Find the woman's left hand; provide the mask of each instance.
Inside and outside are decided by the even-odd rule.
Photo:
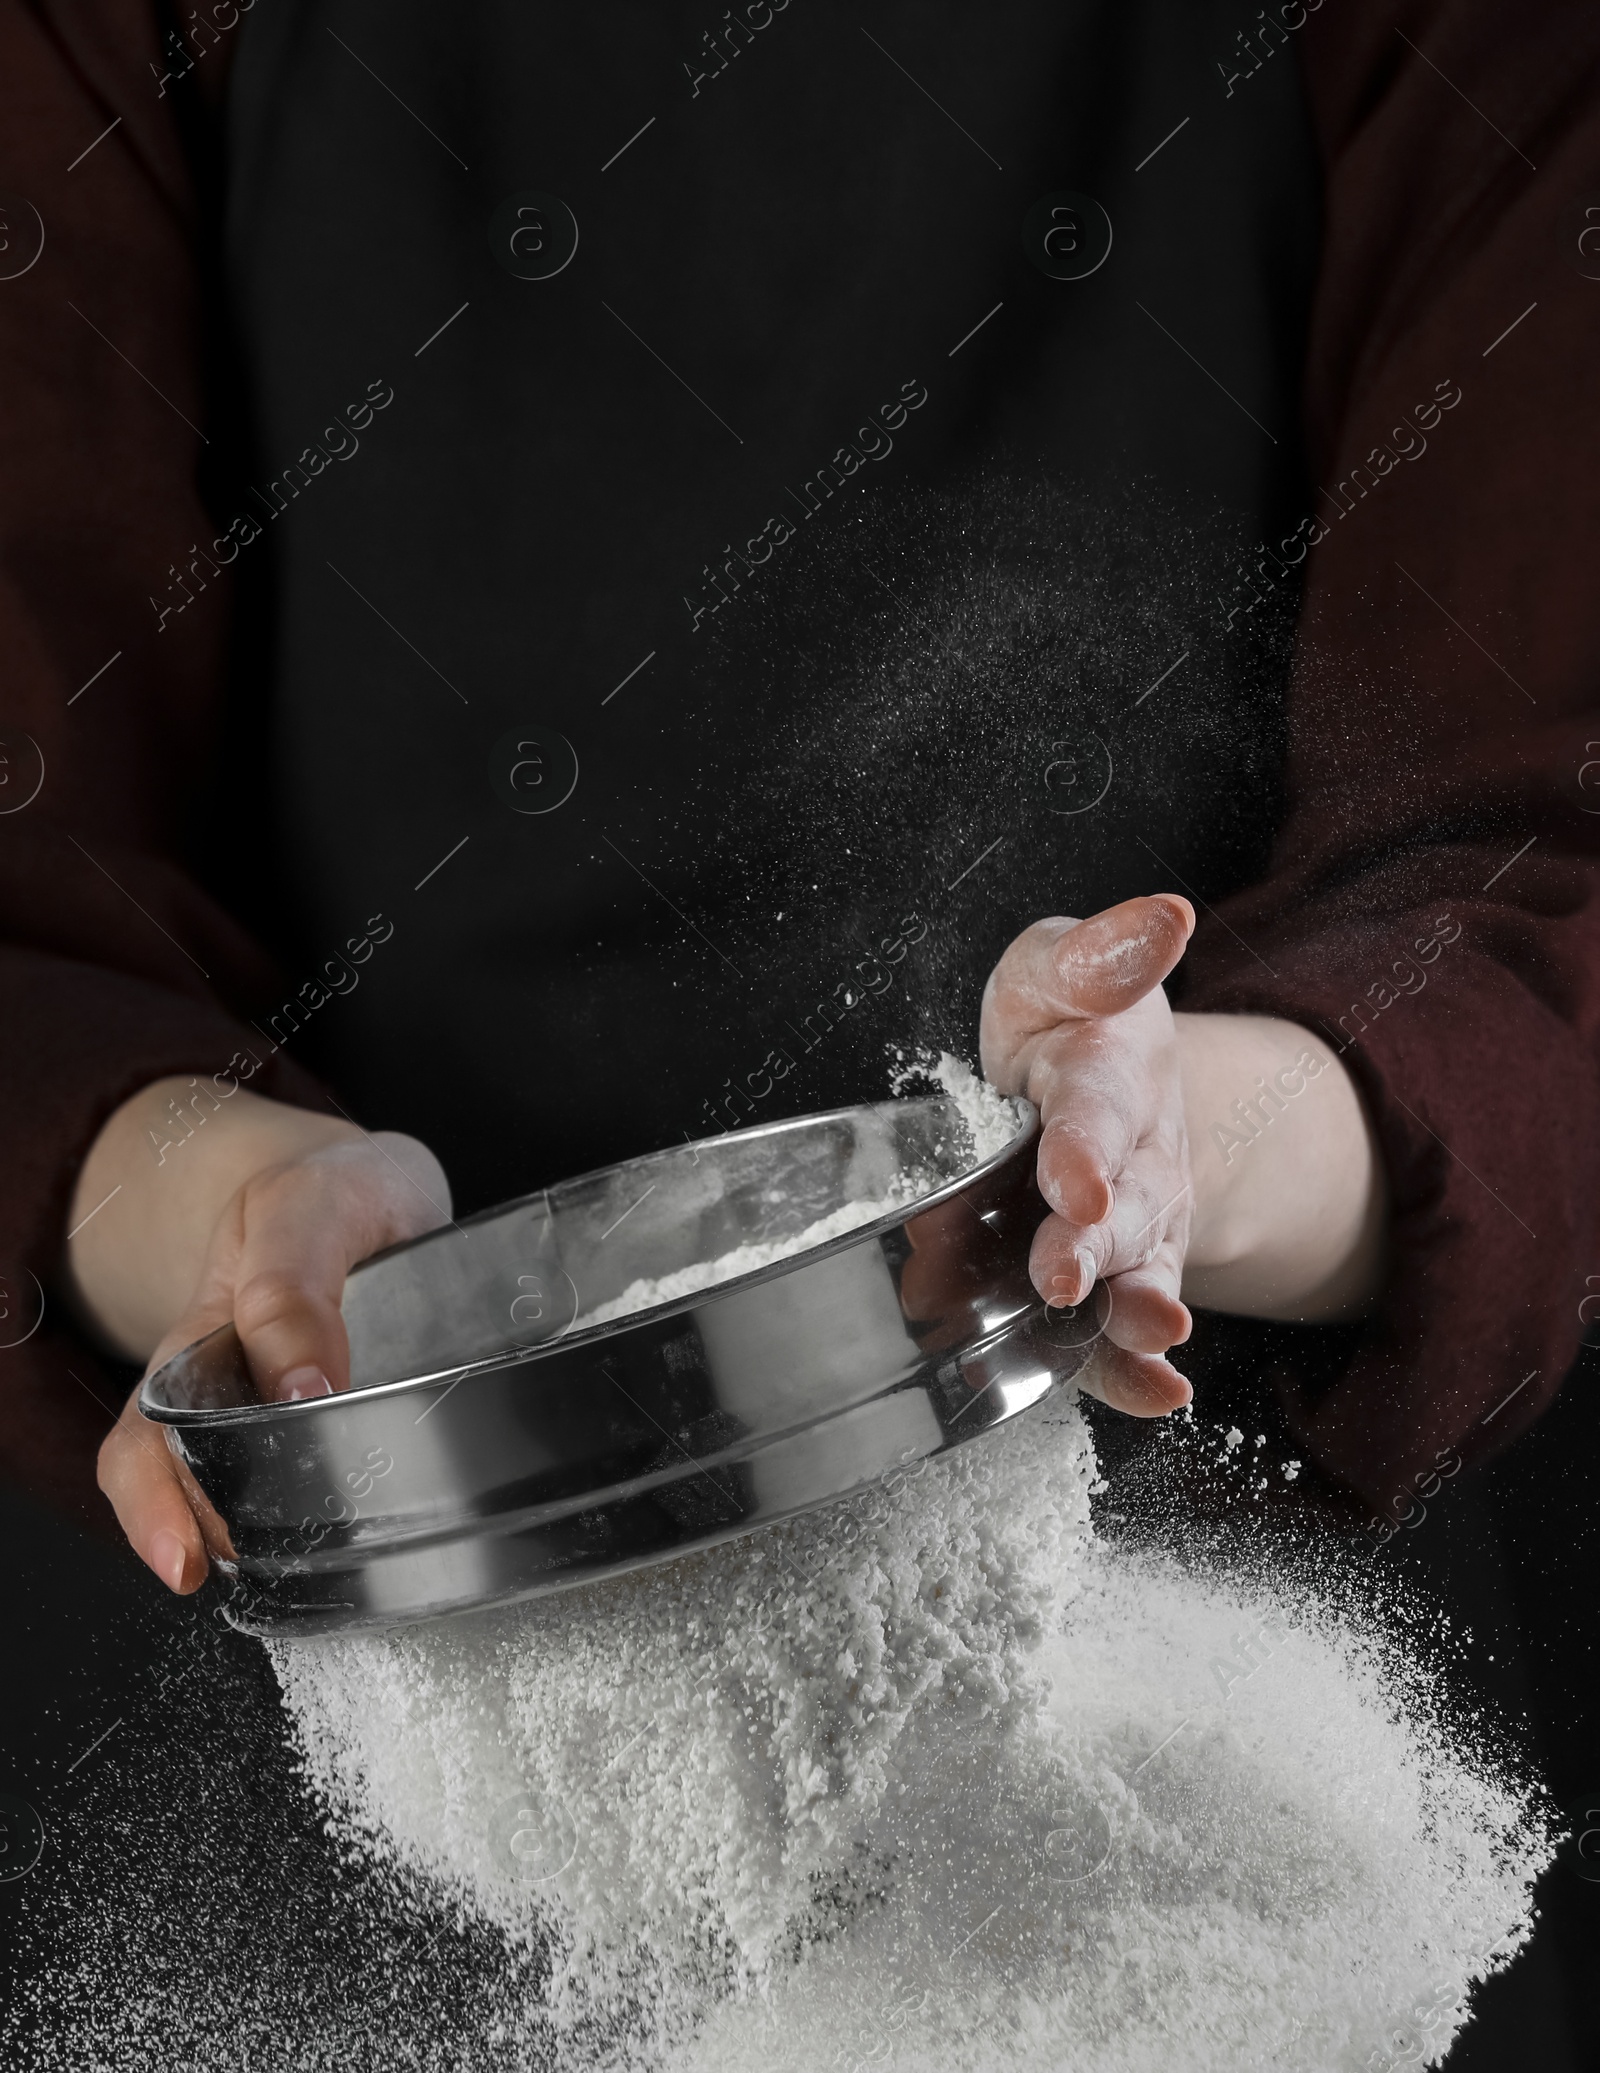
[[[1188,1337],[1192,1321],[1179,1292],[1195,1207],[1177,1030],[1161,983],[1178,963],[1194,926],[1194,910],[1177,894],[1132,899],[1084,921],[1060,918],[1038,921],[1014,940],[987,981],[982,1011],[981,1054],[985,1075],[1002,1093],[1026,1095],[1041,1112],[1038,1183],[1052,1212],[1033,1241],[1029,1268],[1039,1293],[1053,1305],[1077,1305],[1099,1284],[1107,1354],[1082,1378],[1103,1400],[1133,1415],[1159,1416],[1190,1401],[1190,1385],[1163,1356]]]

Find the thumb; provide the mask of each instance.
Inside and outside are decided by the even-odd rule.
[[[1119,1014],[1150,993],[1178,963],[1195,923],[1190,903],[1175,893],[1130,899],[1082,921],[1059,918],[1037,921],[1014,940],[986,984],[981,1041],[986,1071],[997,1086],[1023,1043],[1068,1021]]]
[[[1166,978],[1180,960],[1196,922],[1190,902],[1175,893],[1130,899],[1085,920],[1059,937],[1047,953],[1047,968],[1040,973],[1041,993],[1053,998],[1063,1015],[1111,1015],[1131,1007]]]

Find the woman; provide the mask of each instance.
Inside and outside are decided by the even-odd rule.
[[[4,827],[12,1083],[28,1097],[5,1206],[12,1287],[52,1290],[8,1360],[12,1460],[62,1492],[96,1431],[84,1333],[127,1361],[155,1360],[232,1314],[267,1386],[290,1396],[342,1385],[341,1277],[368,1250],[564,1172],[744,1118],[876,1092],[886,1038],[969,1035],[982,979],[984,1064],[1046,1113],[1035,1280],[1052,1301],[1108,1292],[1108,1398],[1147,1414],[1187,1399],[1167,1354],[1198,1305],[1288,1321],[1358,1320],[1320,1394],[1285,1380],[1307,1444],[1333,1474],[1387,1506],[1444,1447],[1479,1456],[1536,1417],[1572,1359],[1595,1241],[1595,828],[1584,791],[1600,611],[1583,576],[1596,521],[1584,406],[1592,309],[1581,179],[1595,129],[1596,26],[1569,5],[1508,20],[1453,0],[1397,26],[1376,6],[1285,10],[1241,33],[1224,8],[1018,9],[1003,34],[908,10],[865,24],[760,7],[715,24],[655,9],[580,23],[259,4],[206,26],[17,9],[4,30],[14,106],[4,321],[11,770],[41,780]],[[136,1549],[174,1590],[203,1580],[205,1548],[170,1464],[129,1403],[101,1454],[100,1479]],[[1276,641],[1304,569],[1288,693]],[[1162,991],[1201,910],[1175,1018]],[[229,909],[279,950],[274,975]]]

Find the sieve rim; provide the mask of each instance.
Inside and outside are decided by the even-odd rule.
[[[138,1410],[149,1421],[173,1428],[200,1429],[268,1424],[347,1413],[355,1406],[457,1384],[478,1375],[532,1365],[577,1348],[588,1349],[772,1281],[890,1233],[957,1196],[1016,1157],[1039,1132],[1039,1110],[1025,1095],[1002,1096],[1014,1113],[1017,1128],[1003,1146],[950,1179],[837,1236],[735,1276],[581,1329],[570,1328],[536,1346],[504,1348],[470,1361],[302,1400],[199,1407],[163,1401],[158,1393],[161,1381],[207,1346],[235,1331],[229,1321],[176,1353],[141,1383]],[[681,1159],[684,1152],[744,1140],[773,1139],[833,1122],[910,1107],[941,1107],[970,1129],[954,1097],[943,1092],[811,1111],[671,1146],[583,1172],[377,1251],[353,1265],[349,1276],[429,1244],[444,1231],[467,1231],[548,1199],[552,1190]]]

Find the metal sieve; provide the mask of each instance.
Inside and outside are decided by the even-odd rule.
[[[147,1379],[140,1398],[218,1516],[208,1523],[215,1565],[232,1583],[227,1617],[253,1634],[309,1636],[411,1621],[541,1593],[654,1563],[824,1504],[1014,1417],[1078,1372],[1099,1332],[1091,1312],[1045,1310],[1028,1281],[1028,1243],[1047,1210],[1033,1179],[1038,1115],[1018,1100],[1016,1134],[997,1156],[972,1164],[970,1132],[948,1096],[927,1096],[806,1116],[677,1147],[572,1179],[374,1256],[349,1274],[342,1306],[353,1354],[350,1392],[290,1404],[262,1400],[231,1325],[192,1345]],[[825,1243],[608,1323],[582,1322],[637,1282],[695,1269],[740,1247],[791,1240],[842,1208],[894,1195],[904,1204]]]

